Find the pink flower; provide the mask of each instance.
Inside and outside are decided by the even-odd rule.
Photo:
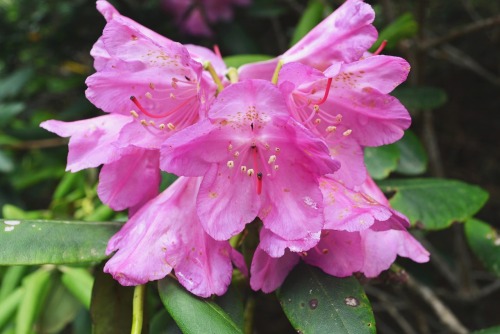
[[[395,98],[387,94],[407,78],[410,66],[406,61],[398,57],[382,56],[374,56],[346,64],[336,63],[323,72],[299,63],[291,63],[284,65],[280,73],[279,82],[280,88],[287,97],[287,102],[293,117],[326,141],[334,158],[340,161],[343,167],[335,174],[336,179],[341,180],[349,187],[360,185],[365,180],[366,174],[363,158],[362,146],[378,146],[398,141],[411,123],[410,115],[402,104]]]
[[[343,5],[326,18],[291,48],[282,55],[267,61],[244,65],[239,70],[241,80],[256,78],[270,80],[279,60],[285,63],[294,62],[305,64],[321,71],[338,62],[349,63],[360,59],[363,54],[377,39],[377,32],[372,23],[374,19],[374,12],[372,8],[361,0],[347,0]]]
[[[242,231],[245,225],[259,215],[266,227],[285,240],[294,240],[311,237],[323,228],[323,202],[317,179],[322,175],[332,173],[339,167],[337,162],[331,159],[324,143],[290,117],[284,100],[279,90],[269,82],[258,80],[250,80],[232,85],[223,90],[209,111],[208,118],[178,133],[167,140],[162,150],[161,166],[163,170],[179,175],[192,176],[204,176],[197,200],[197,211],[206,232],[217,240],[225,240]]]
[[[420,263],[429,261],[429,253],[411,235],[407,230],[409,226],[408,220],[401,214],[378,202],[367,193],[350,191],[338,182],[330,178],[322,178],[320,183],[325,203],[325,226],[318,243],[305,252],[295,252],[287,250],[277,257],[267,251],[260,244],[256,251],[251,266],[251,285],[254,290],[261,290],[267,293],[273,291],[280,286],[288,274],[300,258],[306,263],[320,268],[325,272],[333,276],[346,277],[356,272],[362,273],[367,277],[376,277],[384,270],[388,269],[398,256],[406,257]],[[368,189],[378,197],[380,191],[373,188],[374,184],[370,179]],[[264,235],[271,233],[262,229],[261,234],[261,244]]]
[[[182,30],[191,35],[204,36],[212,36],[212,32],[209,25],[220,21],[228,21],[232,19],[233,15],[233,11],[231,7],[234,5],[248,5],[251,0],[204,0],[200,1],[188,0],[163,0],[162,3],[163,7],[172,14],[180,25]]]
[[[220,295],[224,294],[231,280],[233,267],[231,263],[233,258],[237,263],[242,264],[241,255],[233,250],[227,241],[216,241],[202,230],[195,208],[196,198],[202,178],[185,178],[181,177],[165,191],[143,206],[110,240],[106,251],[108,255],[116,251],[112,257],[107,263],[104,270],[109,273],[123,285],[137,285],[163,278],[173,270],[180,283],[193,293],[202,297],[207,297],[213,294]]]

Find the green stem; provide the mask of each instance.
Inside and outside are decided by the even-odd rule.
[[[283,65],[283,61],[281,60],[279,60],[274,72],[272,78],[271,82],[276,85],[278,81],[278,79],[279,73]]]
[[[134,288],[133,305],[133,310],[132,323],[131,334],[141,334],[142,330],[143,319],[144,309],[144,298],[146,285],[139,285]]]
[[[224,87],[212,64],[208,61],[204,63],[204,69],[208,71],[210,74],[214,82],[217,86],[217,94],[218,94],[222,91]]]
[[[245,306],[244,317],[244,333],[247,334],[252,334],[253,332],[253,322],[255,307],[256,302],[254,296],[250,296],[247,301]]]

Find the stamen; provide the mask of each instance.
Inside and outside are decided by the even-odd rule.
[[[165,123],[164,125],[163,123],[159,125],[159,129],[162,130],[166,129],[165,128]]]
[[[138,115],[136,111],[132,110],[131,109],[130,113],[134,118],[138,118]]]
[[[227,162],[227,167],[232,168],[234,167],[234,161],[231,161],[231,160]]]
[[[334,78],[328,78],[326,86],[324,95],[322,99],[316,103],[316,105],[320,105],[324,103],[327,99],[329,94],[330,89],[333,79]]]
[[[251,169],[251,168],[247,170],[247,174],[248,176],[252,176],[254,173],[254,169]]]
[[[143,114],[149,117],[154,118],[163,118],[171,115],[183,107],[189,102],[190,102],[190,99],[187,99],[172,110],[167,112],[163,114],[157,115],[152,114],[145,110],[138,100],[135,96],[131,96],[130,98],[131,100]]]
[[[274,165],[274,169],[277,170],[279,169],[279,165]]]
[[[319,125],[321,123],[321,119],[320,118],[316,118],[318,119],[315,119],[314,123],[317,125]]]
[[[240,168],[241,172],[246,172],[247,168],[246,166],[241,166]]]
[[[381,44],[373,54],[375,55],[379,55],[383,50],[386,46],[387,44],[387,40],[383,40]]]
[[[149,123],[150,125],[155,126],[155,122],[152,120],[150,120]]]
[[[228,151],[231,151],[233,148],[232,144],[229,144],[228,147]]]
[[[327,132],[330,133],[335,132],[337,128],[335,127],[337,126],[328,126],[326,129]]]
[[[168,123],[167,126],[172,132],[175,128],[175,127],[172,123]]]
[[[152,94],[150,92],[146,92],[145,95],[148,99],[152,99]]]
[[[141,120],[140,123],[144,126],[148,126],[148,124],[146,120]]]
[[[348,136],[352,133],[352,129],[349,129],[343,132],[343,136]]]
[[[233,154],[234,156],[236,158],[240,155],[239,151],[237,151]]]
[[[263,176],[261,172],[257,173],[257,194],[260,195],[262,191],[262,178]]]
[[[268,164],[271,164],[275,162],[276,160],[276,155],[272,155],[269,157]]]

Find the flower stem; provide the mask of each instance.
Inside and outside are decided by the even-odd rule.
[[[279,60],[276,67],[274,72],[272,78],[271,82],[276,85],[278,81],[278,79],[279,73],[283,65],[283,61],[281,60]]]
[[[134,288],[133,303],[133,310],[132,323],[131,334],[141,334],[142,330],[143,319],[144,307],[144,298],[146,285],[139,285]]]
[[[224,88],[220,79],[211,63],[207,61],[207,62],[204,63],[204,69],[208,71],[210,74],[214,82],[217,86],[217,94],[221,92],[223,89]]]
[[[247,301],[245,306],[244,315],[244,333],[247,334],[252,334],[253,332],[253,321],[256,301],[254,296],[250,296]]]
[[[228,71],[227,75],[231,83],[237,83],[239,81],[237,69],[233,67],[230,67],[228,70]]]

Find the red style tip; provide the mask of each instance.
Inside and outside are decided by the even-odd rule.
[[[381,44],[373,54],[375,55],[379,55],[383,50],[386,46],[387,44],[387,40],[383,40]]]

